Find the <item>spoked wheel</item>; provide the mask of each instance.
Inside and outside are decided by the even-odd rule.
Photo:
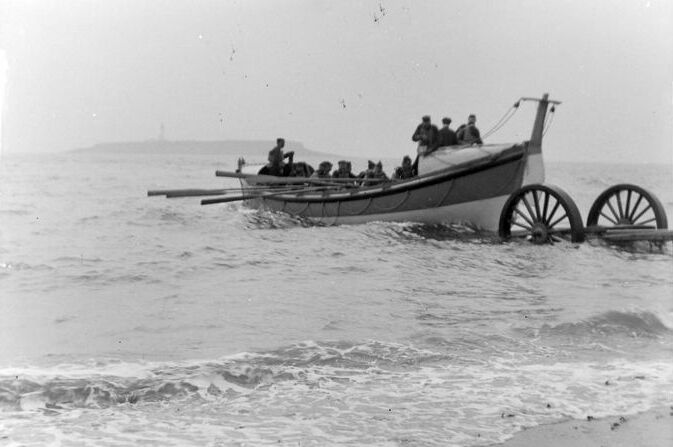
[[[571,197],[561,189],[552,185],[535,184],[525,186],[511,195],[505,204],[501,213],[499,224],[499,236],[506,239],[513,238],[524,239],[536,244],[553,243],[565,240],[573,242],[582,242],[584,238],[584,229],[580,212]]]
[[[667,219],[665,211],[660,201],[648,191],[638,186],[629,184],[618,184],[607,189],[598,197],[591,207],[587,220],[587,226],[619,227],[624,226],[656,229],[667,229]]]

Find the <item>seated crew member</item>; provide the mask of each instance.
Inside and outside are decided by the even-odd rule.
[[[382,163],[380,160],[375,165],[373,170],[369,171],[363,184],[366,186],[382,184],[384,180],[385,181],[390,180],[383,170]],[[373,181],[377,179],[379,181]]]
[[[375,168],[375,164],[372,160],[368,160],[368,165],[367,169],[362,171],[358,174],[357,178],[362,179],[366,178],[369,172],[373,172],[374,168]]]
[[[338,169],[333,172],[332,175],[333,178],[342,178],[346,179],[353,178],[357,178],[351,171],[351,163],[348,161],[342,160],[338,162]]]
[[[341,177],[345,171],[346,160],[339,160],[337,164],[338,167],[331,174],[332,178],[343,178]]]
[[[402,166],[396,168],[393,175],[393,180],[401,180],[410,178],[414,176],[413,173],[411,158],[408,156],[404,156],[402,162]]]
[[[342,160],[338,162],[338,169],[332,173],[332,178],[339,179],[353,179],[353,182],[347,182],[339,183],[345,186],[352,186],[358,183],[354,180],[357,178],[352,172],[352,166],[350,161]]]
[[[468,122],[466,125],[462,125],[457,132],[457,137],[461,145],[462,144],[483,144],[478,128],[476,126],[476,117],[474,114],[470,114],[468,118]]]
[[[257,175],[288,176],[289,176],[292,170],[294,152],[292,151],[284,154],[282,149],[285,144],[285,140],[282,138],[278,138],[276,146],[268,152],[268,164],[261,168]],[[289,159],[288,163],[283,163],[285,158]]]
[[[331,178],[330,172],[332,167],[332,163],[328,161],[325,161],[321,162],[318,168],[311,176],[311,178],[322,178],[327,179]]]
[[[438,136],[436,146],[436,148],[448,146],[458,145],[458,139],[455,132],[449,127],[451,119],[446,117],[442,119],[443,126],[438,132]]]
[[[312,173],[313,175],[314,169],[305,162],[293,162],[292,167],[290,174],[291,177],[310,177]]]

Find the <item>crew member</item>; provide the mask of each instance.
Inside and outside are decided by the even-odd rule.
[[[430,116],[427,115],[422,117],[422,122],[417,127],[412,137],[412,141],[418,142],[417,154],[422,154],[429,150],[433,150],[435,146],[437,138],[438,130],[436,126],[432,124]]]
[[[404,156],[402,162],[402,166],[396,168],[393,175],[393,180],[401,180],[410,178],[414,176],[413,174],[412,163],[410,156]]]
[[[363,180],[367,178],[370,174],[371,173],[373,173],[375,166],[375,162],[371,161],[373,160],[368,160],[368,166],[366,170],[364,170],[358,174],[357,178]],[[364,181],[360,183],[364,184]]]
[[[375,165],[373,170],[368,170],[366,178],[363,184],[366,186],[381,184],[384,181],[390,180],[383,170],[382,163],[380,160]]]
[[[355,179],[356,177],[351,171],[352,167],[350,162],[345,160],[338,161],[338,169],[332,173],[332,178],[339,179]],[[343,182],[344,186],[349,185],[353,185],[357,183],[354,181],[352,182]]]
[[[285,176],[289,176],[292,171],[293,160],[294,152],[292,151],[284,154],[282,149],[285,144],[285,140],[282,138],[277,138],[277,143],[275,147],[269,151],[268,158],[268,164],[262,167],[258,173],[260,175]],[[288,163],[284,163],[284,158],[288,158]]]
[[[456,134],[449,126],[451,122],[451,118],[445,117],[442,120],[443,127],[438,131],[438,137],[436,146],[441,147],[457,145],[458,141]]]
[[[457,133],[457,138],[461,144],[483,144],[478,128],[476,126],[476,116],[472,113],[468,118],[468,123],[460,127]]]
[[[330,172],[332,168],[332,163],[328,161],[325,161],[321,162],[318,168],[311,176],[311,178],[322,178],[327,179],[331,178]]]

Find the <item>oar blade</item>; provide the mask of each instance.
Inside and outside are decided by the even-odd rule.
[[[240,196],[226,197],[221,197],[201,200],[201,205],[205,205],[221,203],[225,203],[239,201],[249,200],[261,196],[259,195],[244,195]]]

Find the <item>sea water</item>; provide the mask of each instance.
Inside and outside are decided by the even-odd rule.
[[[199,206],[199,198],[173,199],[146,196],[147,189],[237,186],[234,181],[215,178],[215,169],[232,169],[233,161],[212,156],[68,153],[38,156],[3,156],[0,166],[0,445],[302,445],[479,446],[500,442],[525,427],[567,419],[630,414],[673,402],[673,258],[670,241],[664,248],[647,244],[616,246],[599,241],[538,246],[525,243],[503,243],[493,235],[455,226],[427,226],[410,223],[375,223],[353,226],[313,226],[283,215],[247,209],[239,203]],[[584,216],[599,193],[614,183],[632,182],[654,191],[673,220],[673,177],[670,166],[549,164],[546,180],[563,188],[575,199]]]

